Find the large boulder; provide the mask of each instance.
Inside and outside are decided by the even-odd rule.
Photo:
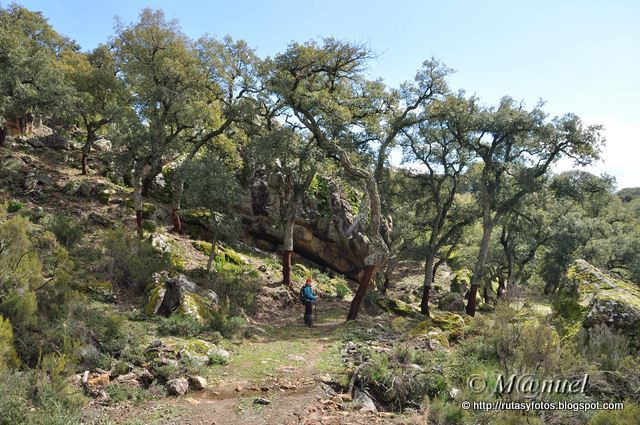
[[[559,315],[566,319],[567,324],[565,328],[567,333],[575,333],[581,326],[588,329],[599,324],[603,324],[622,332],[637,343],[640,343],[640,288],[636,284],[619,279],[595,267],[580,258],[571,265],[562,281],[557,300],[554,306]]]
[[[157,314],[167,317],[174,313],[178,313],[190,316],[200,323],[204,323],[211,319],[213,313],[217,308],[217,296],[212,290],[208,290],[198,293],[199,289],[196,284],[188,279],[183,275],[179,275],[175,278],[167,278],[163,281],[158,282],[162,277],[156,276],[158,280],[149,289],[145,311],[149,315]]]
[[[450,292],[444,296],[439,300],[438,307],[441,310],[446,311],[457,312],[461,312],[465,310],[465,305],[463,297],[461,293],[457,292]]]
[[[415,326],[414,328],[409,331],[410,335],[415,336],[422,336],[428,334],[433,331],[443,332],[447,339],[454,340],[461,338],[464,334],[464,329],[465,323],[463,317],[457,314],[449,312],[435,312],[431,317]]]
[[[294,247],[295,253],[316,263],[327,267],[354,280],[359,280],[364,264],[364,260],[369,254],[369,242],[366,236],[361,233],[356,212],[348,195],[336,182],[329,181],[323,186],[322,195],[315,194],[316,201],[307,200],[302,213],[298,215],[294,224]],[[243,223],[245,231],[244,240],[252,240],[252,245],[271,250],[277,249],[283,242],[282,227],[277,225],[286,210],[287,190],[282,177],[275,173],[256,173],[251,190],[251,200],[243,203]],[[383,231],[387,231],[390,223],[384,221]]]

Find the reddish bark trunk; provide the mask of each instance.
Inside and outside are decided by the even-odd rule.
[[[283,285],[287,287],[292,287],[291,278],[291,263],[292,251],[286,249],[283,253],[282,274],[283,272]]]
[[[371,278],[375,270],[375,266],[371,265],[364,268],[364,273],[360,284],[352,302],[350,308],[347,318],[347,320],[356,320],[361,307],[362,302],[370,284]]]
[[[468,302],[466,308],[466,314],[467,314],[473,317],[475,314],[476,309],[477,293],[478,287],[474,285],[472,285],[470,289]]]
[[[136,226],[138,235],[141,240],[143,237],[143,222],[142,211],[140,210],[136,210]]]
[[[82,166],[82,175],[87,175],[87,154],[83,153],[82,156],[81,162]]]
[[[427,316],[429,316],[430,315],[429,306],[428,304],[430,299],[430,292],[431,286],[425,286],[423,290],[423,294],[421,304],[421,313]]]
[[[183,232],[182,231],[182,226],[179,211],[175,209],[172,210],[173,222],[173,228],[174,232],[179,233]]]

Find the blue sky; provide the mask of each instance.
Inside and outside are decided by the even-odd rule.
[[[75,39],[85,49],[90,49],[111,35],[116,14],[126,21],[135,20],[140,9],[147,6],[163,9],[168,17],[178,19],[186,33],[195,38],[204,33],[245,39],[261,55],[273,55],[284,49],[291,40],[300,41],[326,36],[367,43],[380,56],[371,63],[370,74],[394,85],[411,78],[423,60],[433,55],[457,71],[449,80],[452,87],[476,94],[488,103],[494,103],[504,95],[510,95],[532,106],[540,99],[547,101],[546,110],[552,115],[574,112],[587,122],[605,124],[608,142],[602,162],[589,169],[597,173],[607,172],[617,177],[619,187],[640,186],[640,84],[640,1],[632,0],[445,1],[381,1],[377,0],[273,1],[244,0],[236,1],[98,1],[93,4],[76,0],[61,1],[27,0],[18,2],[31,9],[42,11],[57,30]],[[572,168],[570,164],[563,163],[558,169]]]

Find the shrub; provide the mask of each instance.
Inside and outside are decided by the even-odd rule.
[[[338,298],[343,299],[348,295],[350,291],[348,287],[344,284],[344,283],[340,282],[336,284],[336,294]]]
[[[137,293],[143,292],[147,283],[150,282],[153,273],[169,268],[169,261],[168,254],[157,253],[149,242],[145,240],[140,240],[132,234],[121,228],[112,231],[108,231],[103,243],[105,250],[105,266],[110,281],[121,288]]]
[[[423,357],[411,346],[400,346],[390,353],[372,353],[369,360],[362,369],[358,377],[362,386],[368,388],[378,401],[395,410],[402,410],[410,407],[419,408],[426,397],[440,397],[446,395],[449,385],[447,378],[443,375],[429,372],[419,365],[425,363]]]
[[[143,229],[150,233],[154,233],[156,231],[157,227],[157,225],[155,221],[149,220],[144,220],[143,223]]]
[[[458,404],[452,403],[448,403],[442,399],[434,399],[429,405],[429,424],[438,425],[463,425],[467,423],[467,416],[465,412]]]
[[[134,404],[138,404],[148,399],[149,397],[149,392],[141,388],[128,385],[115,384],[111,384],[106,387],[106,391],[112,403],[117,404],[122,402],[129,401],[133,402]]]
[[[45,221],[45,228],[52,232],[63,246],[70,248],[80,241],[84,233],[83,229],[78,221],[70,215],[61,213],[48,217]]]
[[[630,353],[629,342],[625,335],[612,330],[607,326],[603,324],[599,324],[590,329],[586,334],[584,339],[582,352],[587,360],[598,365],[600,369],[607,370],[616,370],[621,361]]]
[[[371,315],[377,315],[381,314],[382,310],[380,306],[380,301],[382,297],[380,293],[376,291],[369,290],[365,295],[363,301],[363,310],[367,313]]]
[[[243,275],[237,276],[232,271],[226,270],[213,274],[209,283],[210,288],[217,294],[221,304],[226,304],[226,311],[231,314],[236,314],[241,309],[248,312],[253,310],[255,303],[255,295],[258,290],[258,283],[255,279]]]
[[[12,367],[17,367],[19,362],[16,352],[13,345],[13,329],[9,320],[9,319],[4,320],[1,314],[0,316],[0,372]]]
[[[223,328],[221,332],[226,338],[242,337],[246,328],[246,320],[241,317],[231,317],[227,322]]]
[[[168,335],[181,336],[194,336],[202,332],[203,326],[190,316],[179,314],[173,314],[169,318],[163,319],[158,327],[158,333],[164,336]]]
[[[21,202],[14,200],[12,200],[8,202],[7,207],[7,212],[12,213],[14,213],[20,211],[24,206]]]
[[[596,412],[588,423],[590,425],[634,425],[638,423],[638,418],[640,418],[640,406],[627,399],[624,403],[624,410],[600,410]]]

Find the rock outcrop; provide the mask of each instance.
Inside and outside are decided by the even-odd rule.
[[[163,278],[162,276],[156,275],[155,283],[151,285],[148,293],[145,311],[148,315],[156,315],[169,316],[174,313],[180,313],[191,317],[200,323],[204,323],[211,318],[213,313],[217,307],[217,295],[209,290],[200,293],[196,284],[189,280],[183,275],[179,275],[175,278]]]
[[[329,180],[322,201],[307,199],[303,213],[297,217],[294,227],[294,252],[299,255],[355,280],[359,279],[369,249],[367,237],[359,232],[358,218],[345,192],[336,184]],[[286,206],[280,179],[277,174],[263,175],[257,174],[252,187],[251,202],[245,202],[243,209],[243,222],[245,230],[245,239],[252,240],[253,244],[275,251],[283,242],[282,229],[277,224],[282,217]]]
[[[576,260],[569,269],[561,284],[557,300],[554,306],[559,314],[567,320],[566,332],[576,332],[581,326],[588,329],[599,324],[604,324],[622,332],[637,343],[640,343],[640,287],[636,284],[619,279],[595,267],[583,260]]]

